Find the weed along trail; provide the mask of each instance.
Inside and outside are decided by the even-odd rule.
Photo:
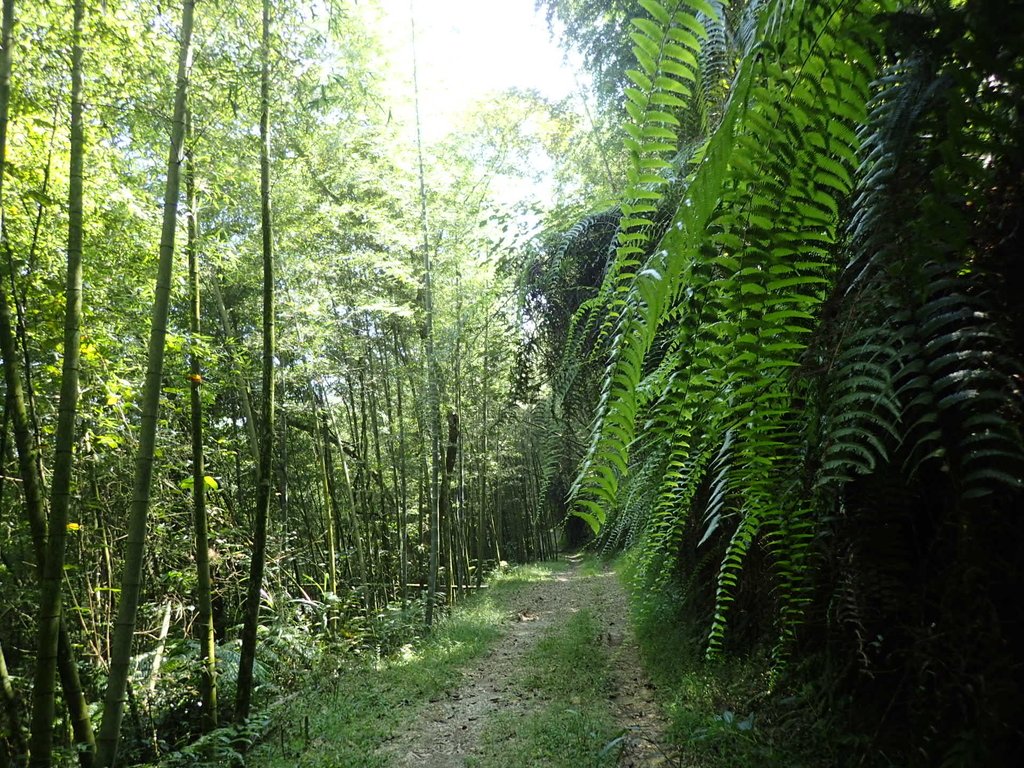
[[[418,766],[492,768],[526,766],[658,765],[663,762],[656,742],[663,725],[649,684],[643,674],[626,615],[626,596],[614,573],[572,556],[566,566],[502,599],[503,633],[486,652],[465,668],[459,684],[432,699],[413,722],[399,730],[379,749],[387,764],[408,768]]]
[[[626,596],[614,572],[593,561],[571,556],[566,561],[513,568],[492,578],[487,588],[455,609],[426,640],[380,663],[344,664],[292,700],[245,762],[251,768],[557,768],[670,765],[658,743],[665,728],[627,623]]]

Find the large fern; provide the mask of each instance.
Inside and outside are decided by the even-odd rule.
[[[707,651],[715,656],[728,646],[738,607],[771,606],[777,660],[822,629],[849,636],[856,667],[878,683],[900,668],[899,690],[878,693],[897,707],[920,706],[921,755],[935,756],[940,730],[929,721],[928,692],[941,692],[955,703],[933,708],[942,728],[963,733],[963,712],[979,733],[1006,719],[1007,644],[1019,637],[994,596],[1020,585],[1020,538],[1006,514],[1023,506],[1020,279],[1021,96],[1024,74],[1014,42],[1020,19],[982,2],[926,4],[779,0],[732,7],[643,4],[638,72],[628,106],[634,172],[605,284],[575,320],[596,343],[584,347],[606,361],[588,447],[572,490],[575,512],[600,532],[605,546],[639,543],[635,570],[647,588],[690,591],[685,604],[707,620]],[[659,83],[657,41],[670,39],[674,25],[700,31],[685,103],[665,105],[679,125],[659,116],[648,133],[648,104]],[[641,141],[650,141],[658,178],[645,177]],[[972,625],[990,637],[983,655],[970,647]],[[935,674],[935,663],[951,664],[949,685]],[[657,143],[674,131],[679,153]],[[812,606],[819,621],[798,632]],[[961,756],[965,740],[948,753]]]
[[[641,269],[632,272],[637,253],[625,252],[626,268],[611,272],[622,301],[591,446],[575,488],[578,513],[597,527],[614,506],[621,477],[626,475],[637,418],[646,411],[645,439],[664,441],[669,447],[657,504],[650,525],[653,548],[666,550],[678,545],[678,532],[709,459],[720,448],[727,432],[733,435],[731,483],[743,492],[729,523],[733,532],[718,577],[718,607],[710,634],[712,652],[718,651],[724,636],[728,605],[751,541],[760,534],[774,554],[781,588],[780,622],[784,635],[797,623],[803,600],[799,586],[808,540],[805,505],[796,501],[802,490],[779,481],[799,474],[799,424],[792,414],[789,370],[797,365],[832,273],[828,253],[835,238],[839,208],[851,190],[858,146],[855,128],[863,120],[873,66],[872,31],[859,4],[777,3],[765,8],[756,37],[730,88],[731,95],[714,135],[695,153],[681,202],[670,226]],[[666,382],[656,400],[645,397],[651,349],[668,353],[654,372]],[[718,17],[713,8],[701,8],[704,18]],[[674,328],[666,323],[670,318],[683,318]]]
[[[996,322],[989,299],[978,293],[973,274],[964,271],[962,257],[970,250],[956,210],[937,211],[940,200],[925,201],[927,208],[906,194],[908,174],[922,173],[915,136],[921,116],[934,106],[934,99],[951,84],[922,56],[898,62],[883,73],[874,96],[859,176],[857,211],[850,224],[852,256],[842,279],[849,315],[844,325],[852,330],[842,339],[828,374],[838,395],[830,401],[826,414],[821,483],[841,484],[855,474],[865,475],[898,453],[908,481],[927,465],[936,465],[951,478],[952,488],[962,501],[981,498],[1002,489],[1019,490],[1021,463],[1020,443],[1009,395],[1019,364],[1006,352],[1010,341]],[[893,217],[894,209],[911,216]]]

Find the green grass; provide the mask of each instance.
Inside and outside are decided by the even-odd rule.
[[[583,610],[572,615],[566,624],[544,636],[523,660],[521,675],[514,682],[524,700],[541,703],[525,712],[518,710],[497,712],[484,725],[481,756],[466,762],[473,768],[595,768],[615,765],[617,732],[607,698],[611,690],[608,653],[600,640],[601,626],[590,612]]]
[[[483,753],[480,758],[470,758],[467,763],[468,768],[609,768],[617,764],[616,733],[609,717],[579,708],[574,708],[561,703],[553,703],[529,714],[502,712],[491,718],[487,724],[482,743]]]
[[[576,703],[607,695],[610,690],[610,685],[607,653],[600,639],[602,627],[590,612],[585,609],[571,615],[565,625],[542,637],[525,658],[523,668],[527,670],[522,676],[520,683],[526,689],[546,697]]]
[[[518,593],[531,584],[565,568],[565,563],[546,563],[513,568],[493,575],[487,589],[469,599],[439,623],[432,635],[414,646],[407,646],[384,663],[344,663],[335,669],[325,668],[318,685],[295,699],[270,727],[266,738],[245,757],[248,768],[386,767],[387,757],[376,754],[381,743],[413,720],[421,706],[459,683],[461,667],[486,651],[501,634],[501,624]]]
[[[579,562],[579,576],[585,578],[600,575],[605,572],[609,566],[608,561],[602,558],[594,556],[586,556]]]

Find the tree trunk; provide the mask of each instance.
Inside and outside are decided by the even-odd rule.
[[[274,269],[270,189],[270,0],[262,0],[261,71],[260,180],[263,268],[263,295],[262,328],[263,333],[261,437],[256,511],[253,543],[239,666],[235,714],[236,720],[240,722],[247,718],[250,712],[253,687],[253,668],[266,553],[267,524],[273,484],[273,451],[275,414],[274,369],[275,339],[274,308]]]
[[[385,481],[385,466],[382,453],[382,442],[380,424],[380,403],[377,385],[369,390],[370,422],[374,446],[373,450],[376,463],[376,477],[380,498],[378,504],[381,536],[381,553],[387,559],[382,561],[380,580],[385,604],[394,598],[394,585],[396,581],[393,566],[394,561],[391,540],[388,529],[388,517],[387,513],[389,496],[393,498],[398,495],[394,488],[390,494]],[[377,382],[378,372],[375,362],[375,355],[371,344],[367,343],[366,355],[368,359],[371,382]],[[381,376],[383,387],[387,391],[386,376]],[[371,338],[371,328],[367,321],[367,337]]]
[[[485,315],[482,375],[483,390],[482,401],[482,417],[480,475],[480,505],[478,511],[476,549],[477,568],[475,581],[478,589],[482,584],[486,532],[487,496],[486,492],[487,484],[488,442],[488,420],[489,380],[488,372],[489,334],[490,312]]]
[[[166,648],[166,640],[170,630],[172,606],[169,600],[165,604],[152,665],[149,678],[146,689],[146,696],[149,700],[155,694]]]
[[[438,570],[440,576],[440,567],[444,567],[445,582],[435,588],[439,590],[443,586],[445,603],[450,604],[453,600],[452,590],[451,531],[451,510],[449,476],[442,459],[437,496],[437,509],[436,518],[438,526],[438,559],[440,564]]]
[[[198,348],[200,331],[200,283],[198,261],[199,226],[195,182],[195,168],[191,112],[186,112],[186,132],[189,145],[186,150],[186,203],[188,210],[188,226],[187,245],[190,297],[190,333],[193,341],[190,356],[190,393],[194,542],[197,574],[198,632],[202,673],[200,683],[203,711],[203,729],[209,731],[218,725],[216,665],[216,647],[212,606],[212,587],[209,552],[209,525],[206,504],[206,490],[201,387],[202,377]]]
[[[428,574],[428,592],[425,613],[425,622],[428,627],[433,624],[433,609],[436,594],[440,537],[439,500],[440,470],[440,408],[437,379],[437,363],[434,352],[433,337],[432,281],[425,181],[422,153],[422,140],[419,111],[418,76],[416,60],[415,24],[413,19],[412,24],[413,74],[414,85],[422,235],[423,239],[423,249],[422,300],[424,320],[420,330],[425,349],[426,376],[428,393],[427,400],[427,423],[430,434],[432,467],[429,487],[430,543]]]
[[[84,141],[82,122],[83,77],[82,72],[82,32],[84,9],[83,0],[75,0],[73,25],[69,195],[69,218],[62,375],[55,446],[54,470],[50,498],[50,514],[39,609],[36,667],[33,690],[30,763],[33,768],[49,768],[51,761],[56,694],[56,670],[61,618],[61,594],[64,576],[65,543],[71,495],[76,418],[79,389],[80,337],[82,314],[82,194]]]
[[[283,407],[280,411],[281,417],[281,422],[278,434],[280,438],[280,453],[278,469],[278,475],[280,502],[282,540],[286,545],[290,516],[290,481],[288,469],[289,462],[288,423],[287,412]],[[285,380],[282,376],[281,388],[285,390]]]
[[[339,453],[346,486],[349,514],[348,518],[350,533],[354,544],[356,555],[356,565],[363,589],[363,598],[364,606],[369,616],[370,604],[369,582],[370,578],[362,533],[359,525],[353,483],[348,461],[345,455],[344,448],[340,448]],[[330,418],[336,435],[338,432],[337,426],[334,422],[333,413],[329,412]]]
[[[497,562],[500,563],[502,558],[502,547],[505,543],[504,536],[504,521],[503,496],[498,492],[494,492],[494,512],[492,518],[492,524],[493,528],[495,557]]]
[[[456,412],[450,412],[447,417],[448,434],[440,488],[440,514],[445,532],[447,578],[446,591],[449,604],[453,603],[456,575],[456,552],[458,547],[456,526],[457,522],[454,518],[451,489],[451,478],[456,465],[459,436],[459,420]]]
[[[393,493],[394,520],[398,551],[398,556],[393,581],[397,596],[404,608],[407,601],[405,535],[404,531],[405,517],[404,506],[405,502],[404,429],[401,423],[401,407],[396,417],[395,404],[392,394],[392,369],[386,336],[386,329],[382,329],[381,343],[379,348],[388,432],[386,446],[389,464],[391,468],[391,482]],[[394,380],[398,388],[399,400],[401,387],[401,372],[396,370]],[[396,423],[398,427],[399,435],[396,439],[395,430]]]
[[[401,361],[398,344],[398,334],[396,326],[394,333],[396,356],[396,415],[399,427],[398,460],[398,467],[400,475],[399,539],[400,545],[400,586],[403,609],[408,603],[408,537],[407,524],[408,492],[406,454],[406,436],[403,409]]]
[[[458,456],[457,465],[458,471],[455,476],[454,522],[455,578],[460,599],[467,581],[466,575],[465,544],[466,539],[464,486],[465,478],[464,453],[461,434],[458,427],[463,421],[462,396],[462,359],[464,354],[469,354],[463,352],[463,314],[461,270],[456,271],[456,299],[457,303],[456,314],[457,318],[456,327],[454,368],[455,412],[449,415],[449,431],[451,432],[452,419],[454,415],[456,427],[455,448]],[[454,470],[454,466],[449,471],[450,476]],[[450,449],[452,437],[449,433]]]
[[[326,524],[325,528],[328,586],[325,599],[328,603],[328,630],[332,635],[336,633],[338,621],[337,603],[338,593],[338,586],[336,545],[337,541],[336,526],[338,503],[334,480],[333,461],[330,451],[329,436],[327,419],[320,411],[317,394],[311,382],[310,392],[313,420],[313,439],[314,451],[319,454],[319,468],[322,478]]]
[[[16,338],[11,323],[8,298],[0,278],[0,348],[4,361],[4,373],[27,515],[37,561],[37,567],[41,579],[45,560],[46,536],[45,508],[37,442],[30,424],[20,370]],[[79,748],[79,762],[85,768],[91,766],[95,743],[87,704],[82,691],[72,647],[64,623],[60,622],[58,631],[57,664],[65,701],[72,724],[74,739]],[[0,60],[0,206],[2,206],[6,153],[6,137],[10,90],[10,56],[14,15],[14,0],[4,0]],[[6,242],[6,235],[0,231],[0,237]]]
[[[166,329],[173,261],[185,122],[186,97],[192,50],[191,41],[193,22],[194,0],[184,0],[176,87],[164,203],[157,282],[148,349],[148,364],[142,399],[142,418],[121,590],[111,652],[111,660],[104,705],[104,716],[98,743],[97,761],[101,768],[111,768],[115,762],[125,704],[132,650],[132,643],[141,589],[159,403],[160,399]]]
[[[20,704],[9,675],[2,644],[0,644],[0,695],[3,699],[4,709],[11,741],[18,754],[23,754],[27,752],[27,747],[20,719]]]
[[[369,459],[368,414],[365,379],[363,372],[363,360],[357,366],[359,382],[359,397],[358,420],[353,422],[353,439],[358,440],[357,447],[358,456],[361,460],[357,466],[357,476],[362,478],[358,484],[362,529],[365,533],[367,574],[370,581],[364,581],[369,609],[375,609],[377,604],[376,584],[382,581],[381,554],[382,543],[378,532],[374,530],[373,521],[371,468]]]

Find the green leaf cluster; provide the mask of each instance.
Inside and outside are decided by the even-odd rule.
[[[803,2],[750,3],[738,15],[739,64],[720,104],[720,119],[683,162],[671,163],[680,113],[694,100],[693,83],[711,81],[715,58],[702,47],[725,17],[713,6],[645,0],[633,34],[637,63],[627,95],[627,147],[632,165],[612,261],[597,297],[576,315],[576,330],[603,312],[608,354],[589,444],[572,491],[573,510],[611,545],[639,541],[645,554],[639,567],[658,588],[668,588],[678,562],[702,563],[700,551],[713,558],[714,599],[708,610],[707,654],[723,652],[735,603],[749,580],[767,579],[774,617],[776,658],[784,660],[811,605],[815,559],[826,524],[859,478],[894,467],[908,484],[940,472],[965,510],[1019,493],[1022,452],[1011,383],[1019,365],[1006,351],[1009,339],[980,283],[963,197],[951,205],[947,193],[958,183],[975,195],[984,172],[987,132],[1000,105],[971,110],[957,136],[981,163],[952,162],[952,138],[936,144],[928,182],[933,192],[909,207],[905,163],[926,106],[944,81],[923,62],[894,55],[875,3]]]

